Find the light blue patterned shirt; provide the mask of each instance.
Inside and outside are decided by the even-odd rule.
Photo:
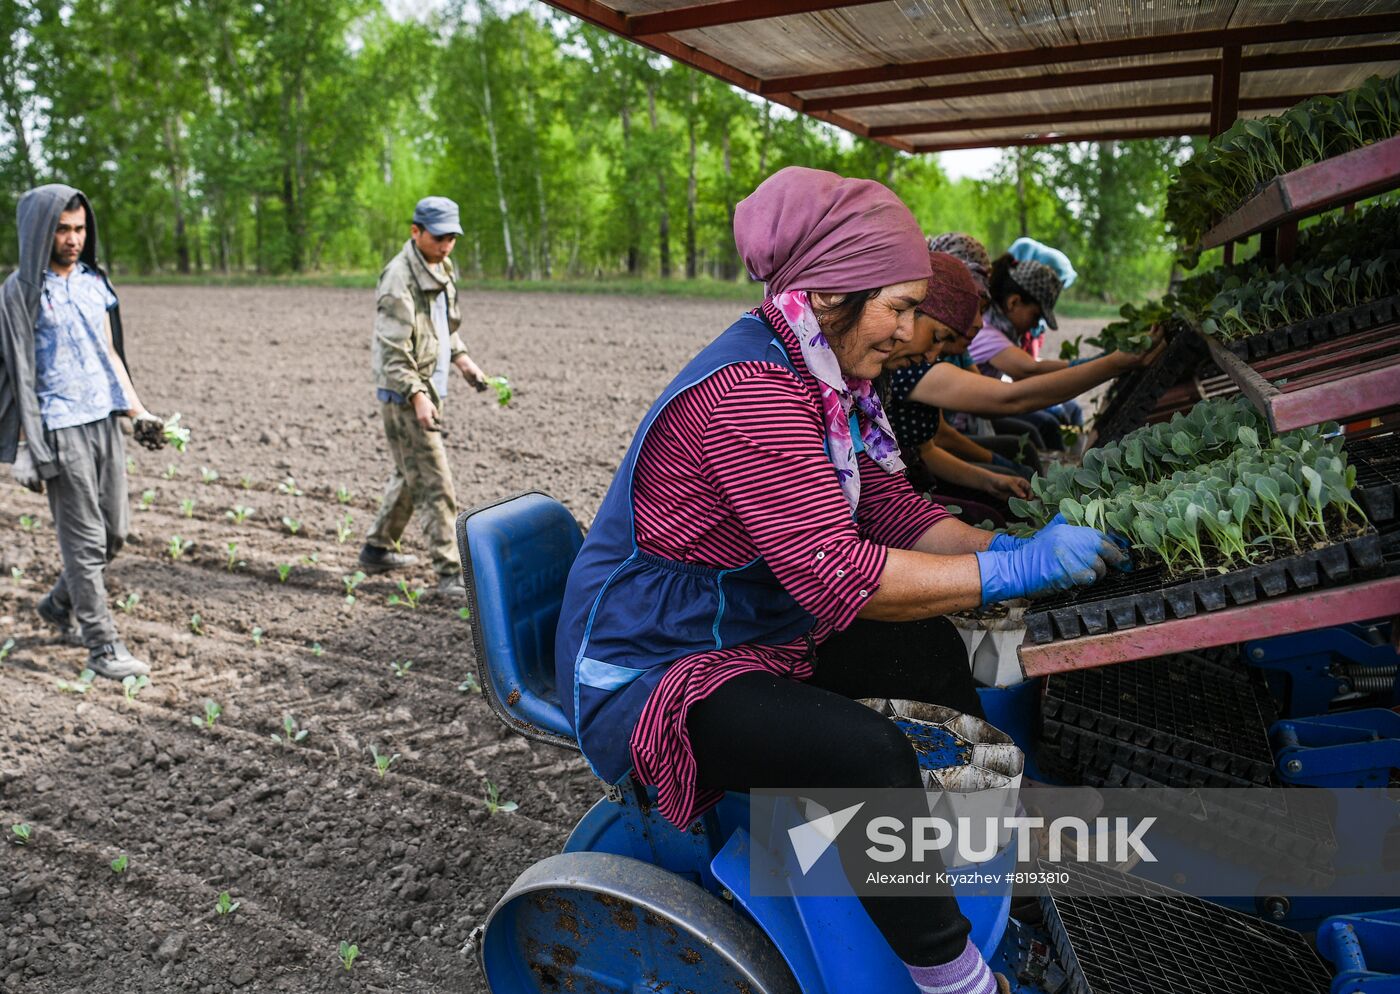
[[[66,279],[46,269],[38,321],[35,328],[36,384],[43,424],[50,431],[105,420],[112,412],[129,410],[132,405],[118,379],[106,341],[105,319],[107,311],[118,303],[102,277],[80,262]]]

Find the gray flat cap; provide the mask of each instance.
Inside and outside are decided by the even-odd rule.
[[[412,221],[436,237],[451,234],[460,236],[464,233],[460,223],[458,204],[448,198],[436,196],[430,196],[418,201],[414,211]]]

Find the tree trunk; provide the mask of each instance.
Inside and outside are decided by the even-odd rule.
[[[173,121],[167,116],[163,123],[163,127],[169,161],[171,185],[174,237],[177,271],[184,275],[190,274],[190,247],[186,228],[185,207],[186,194],[184,172],[181,160],[181,153]]]
[[[629,276],[634,277],[639,275],[641,262],[640,255],[637,207],[635,196],[630,195],[634,187],[630,151],[631,127],[630,108],[624,95],[620,111],[623,140],[624,184],[626,189],[625,200],[626,206],[628,241],[626,251],[626,270]]]
[[[1018,207],[1019,229],[1020,237],[1029,237],[1028,225],[1026,193],[1024,174],[1025,168],[1025,150],[1019,147],[1016,151],[1016,190]]]
[[[697,276],[696,213],[697,189],[697,150],[696,127],[697,97],[694,75],[691,73],[688,106],[688,137],[689,141],[686,228],[686,279],[694,280]]]
[[[733,231],[735,208],[733,196],[733,179],[731,149],[728,126],[721,131],[722,158],[723,170],[726,180],[724,197],[729,226],[729,231]],[[721,278],[731,281],[737,279],[739,270],[736,245],[730,237],[724,242],[725,248],[719,264]]]
[[[670,231],[670,222],[666,173],[666,159],[662,156],[657,168],[657,176],[659,203],[658,232],[661,279],[669,279],[672,275],[672,264],[669,239]],[[655,84],[649,80],[647,88],[649,116],[653,139],[660,137],[655,95]]]
[[[761,135],[759,147],[759,182],[767,177],[767,162],[771,131],[771,105],[765,99],[761,104]]]
[[[512,242],[509,210],[504,188],[499,149],[493,111],[489,69],[484,36],[478,40],[482,77],[482,91],[484,115],[489,141],[489,147],[501,219],[504,249],[506,257],[506,277],[513,280],[519,275],[516,264]]]
[[[552,271],[549,221],[542,167],[539,154],[531,157],[536,191],[538,219],[539,269],[545,279],[550,279]],[[527,132],[533,139],[538,137],[535,113],[533,75],[527,73],[527,81],[523,91],[524,116]],[[530,64],[530,55],[522,33],[520,37],[523,63],[527,68]]]
[[[37,179],[23,118],[22,100],[15,84],[17,76],[7,59],[0,66],[0,100],[3,100],[6,120],[14,137],[15,147],[15,157],[20,170],[20,178],[26,188],[31,188],[36,185]]]

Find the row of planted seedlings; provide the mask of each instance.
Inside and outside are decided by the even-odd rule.
[[[1057,465],[1032,481],[1033,500],[1011,499],[1012,512],[1038,528],[1058,514],[1071,523],[1108,530],[1128,540],[1135,566],[1161,565],[1168,581],[1211,575],[1291,557],[1359,537],[1370,529],[1364,513],[1354,499],[1355,469],[1348,464],[1335,423],[1272,435],[1265,422],[1243,398],[1204,401],[1188,412],[1131,433],[1117,442],[1087,451],[1081,466]]]
[[[1092,344],[1141,352],[1149,345],[1154,325],[1185,326],[1209,336],[1244,357],[1258,357],[1400,320],[1400,203],[1378,203],[1351,215],[1339,214],[1317,224],[1300,235],[1296,263],[1279,267],[1267,258],[1256,257],[1232,266],[1215,268],[1185,280],[1174,293],[1143,306],[1123,305],[1121,319],[1106,326]]]

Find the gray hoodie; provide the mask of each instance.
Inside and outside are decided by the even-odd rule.
[[[58,473],[56,455],[45,439],[36,386],[35,353],[35,329],[39,313],[45,272],[49,265],[56,229],[65,204],[76,194],[82,198],[87,220],[87,240],[80,260],[107,281],[106,273],[97,265],[97,231],[94,212],[81,191],[63,184],[50,184],[28,191],[18,202],[19,265],[0,288],[0,463],[13,463],[21,430],[42,478],[49,479]],[[110,312],[115,351],[125,365],[120,309],[114,307]]]

